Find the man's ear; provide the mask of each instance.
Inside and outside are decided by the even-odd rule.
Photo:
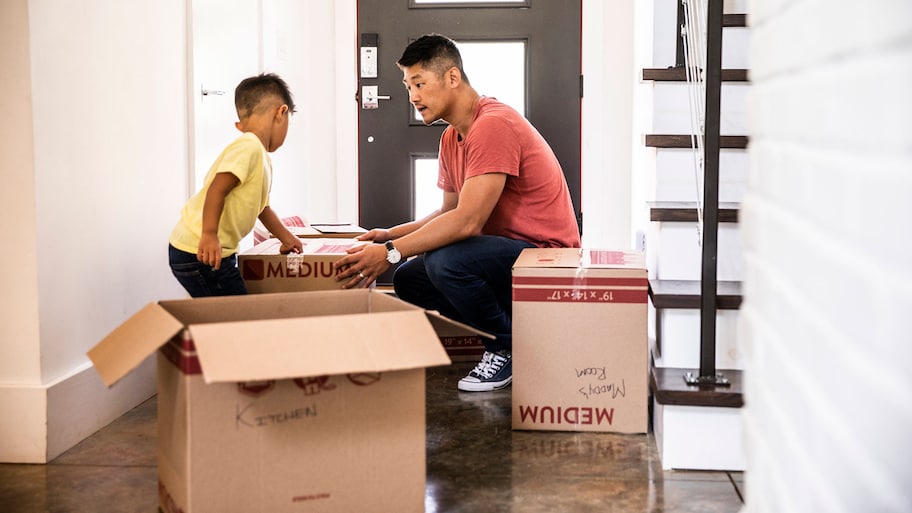
[[[282,104],[277,110],[276,115],[277,121],[281,121],[281,118],[286,115],[287,111],[288,113],[289,108],[286,104]]]
[[[458,68],[454,66],[447,71],[446,76],[447,82],[449,86],[454,87],[458,86],[462,81],[462,77],[461,73]]]

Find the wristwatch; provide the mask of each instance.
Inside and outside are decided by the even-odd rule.
[[[401,258],[401,254],[394,246],[392,241],[388,241],[384,244],[387,250],[387,255],[386,260],[391,264],[396,264],[400,262]]]

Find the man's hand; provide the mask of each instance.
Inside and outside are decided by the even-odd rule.
[[[215,270],[219,270],[221,259],[221,248],[219,239],[217,234],[209,234],[203,233],[201,237],[198,249],[197,258],[200,262],[210,266]]]
[[[349,254],[336,262],[337,273],[335,279],[342,283],[342,287],[347,289],[357,287],[366,288],[382,274],[388,270],[391,264],[386,259],[387,250],[383,244],[365,244],[352,247],[347,250]]]

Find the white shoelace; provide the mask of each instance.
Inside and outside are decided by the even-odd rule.
[[[480,362],[475,367],[472,372],[475,374],[482,376],[486,376],[487,369],[489,368],[491,360],[494,355],[492,352],[485,351]]]
[[[494,376],[503,366],[507,360],[507,358],[492,352],[485,351],[480,362],[476,366],[473,372],[487,379],[489,379]]]

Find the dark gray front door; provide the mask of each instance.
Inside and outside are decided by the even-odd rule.
[[[436,32],[454,39],[462,52],[466,73],[479,93],[507,101],[499,92],[491,93],[482,83],[492,84],[491,89],[499,88],[498,70],[518,69],[510,63],[500,62],[495,51],[463,51],[463,44],[479,48],[482,44],[507,43],[521,48],[519,68],[524,76],[516,77],[509,71],[501,71],[503,80],[519,80],[524,105],[517,106],[550,143],[563,167],[578,217],[580,210],[580,128],[581,0],[535,0],[487,3],[501,6],[468,6],[467,2],[440,7],[430,7],[421,0],[358,0],[360,114],[359,119],[359,224],[365,228],[388,227],[423,216],[426,212],[415,212],[422,185],[416,183],[416,166],[432,167],[420,159],[435,158],[443,125],[425,126],[415,119],[396,62],[407,44],[422,34]],[[491,70],[492,77],[478,76]]]

